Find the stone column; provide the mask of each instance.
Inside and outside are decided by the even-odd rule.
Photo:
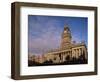
[[[70,57],[72,60],[72,51],[70,51]]]
[[[61,62],[63,62],[63,51],[61,57]]]
[[[83,55],[83,49],[81,47],[81,55]]]
[[[79,49],[77,49],[77,54],[79,59]]]
[[[78,58],[78,49],[76,49],[76,58]]]
[[[81,53],[80,52],[81,51],[79,47],[79,55],[79,57]]]
[[[75,48],[73,51],[73,58],[75,55]]]
[[[75,50],[75,58],[76,56],[76,48]]]
[[[87,60],[87,51],[85,47],[84,52],[85,50],[85,57]]]

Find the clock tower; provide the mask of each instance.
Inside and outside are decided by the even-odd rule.
[[[71,44],[71,38],[72,40],[71,32],[68,26],[66,25],[65,24],[64,28],[61,38],[61,48],[66,49],[64,48],[69,48]]]

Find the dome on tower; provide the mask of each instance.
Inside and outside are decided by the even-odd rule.
[[[69,28],[66,24],[64,27],[64,32],[69,33],[71,33]]]

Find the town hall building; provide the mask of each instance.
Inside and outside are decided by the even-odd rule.
[[[45,60],[49,61],[53,61],[53,63],[61,63],[68,60],[69,58],[70,60],[74,58],[77,59],[82,56],[83,57],[86,59],[87,59],[88,55],[86,44],[83,42],[80,43],[72,42],[72,36],[71,31],[67,25],[66,26],[65,24],[64,29],[61,35],[61,43],[59,48],[57,49],[51,50],[45,53],[44,54]]]

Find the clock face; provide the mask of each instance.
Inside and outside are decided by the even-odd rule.
[[[67,31],[64,31],[64,33],[67,33]]]

